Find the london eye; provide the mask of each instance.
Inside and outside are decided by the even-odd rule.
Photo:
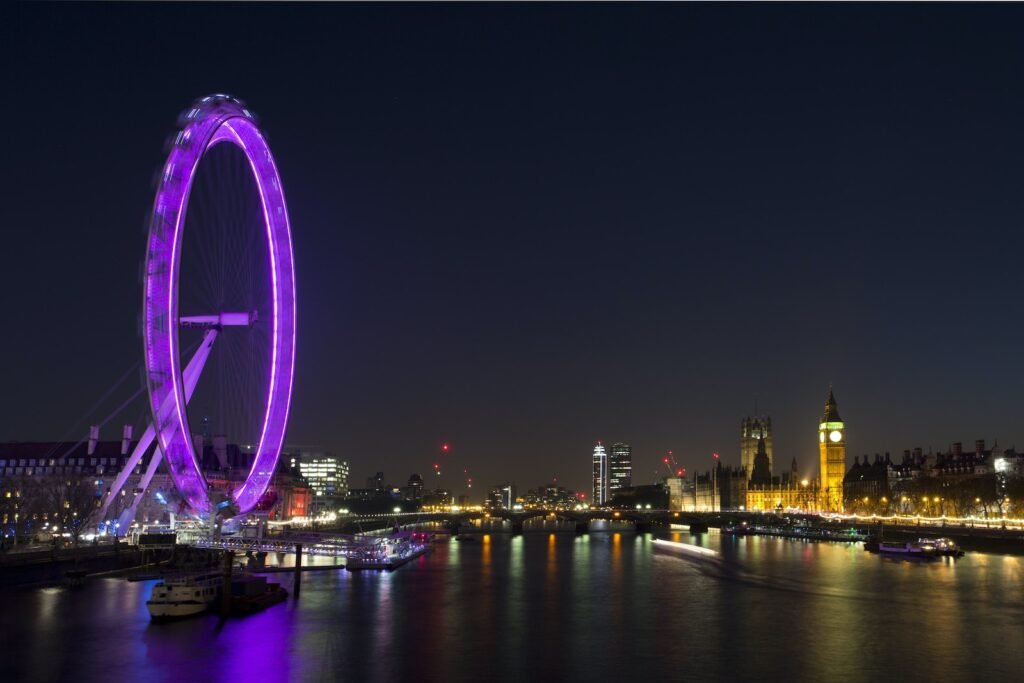
[[[152,418],[152,431],[173,482],[192,513],[200,517],[240,515],[254,509],[271,482],[282,447],[290,406],[295,356],[296,305],[294,263],[289,219],[281,181],[272,153],[254,115],[243,102],[224,94],[200,98],[183,115],[158,180],[150,222],[144,269],[143,335],[146,384]],[[245,446],[248,470],[244,480],[235,479],[226,492],[212,493],[202,466],[210,448],[210,432]]]

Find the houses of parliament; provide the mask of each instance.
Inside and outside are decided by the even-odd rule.
[[[716,511],[726,509],[742,509],[756,511],[795,509],[814,511],[841,512],[843,508],[843,483],[845,472],[846,442],[846,427],[840,415],[831,387],[818,426],[819,468],[816,477],[801,476],[795,456],[787,470],[775,476],[771,417],[745,417],[740,424],[740,463],[737,468],[719,463],[714,469],[703,474],[695,474],[690,481],[679,478],[669,481],[670,505],[674,509],[692,511]]]

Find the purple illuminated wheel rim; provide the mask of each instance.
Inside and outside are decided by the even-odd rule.
[[[268,241],[272,300],[271,364],[264,416],[253,463],[246,480],[231,492],[231,507],[243,514],[253,508],[269,486],[278,462],[289,414],[295,355],[295,329],[296,311],[294,265],[290,227],[282,185],[272,154],[252,114],[242,102],[228,96],[218,95],[199,99],[183,117],[183,127],[177,135],[161,174],[151,216],[145,267],[143,319],[144,356],[151,413],[158,442],[175,485],[193,512],[206,518],[219,506],[211,501],[189,428],[179,345],[179,275],[184,224],[191,188],[200,161],[215,144],[231,143],[244,153],[258,190],[263,226]]]

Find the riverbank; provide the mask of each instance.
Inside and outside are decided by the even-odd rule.
[[[0,589],[42,587],[63,584],[69,571],[82,572],[86,576],[131,570],[142,567],[144,561],[143,552],[135,546],[122,544],[118,546],[84,546],[76,549],[10,554],[0,557]]]

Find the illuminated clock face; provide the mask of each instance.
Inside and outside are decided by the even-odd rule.
[[[842,433],[837,430],[833,430],[829,435],[830,440],[835,443],[841,441],[842,437]]]
[[[820,442],[824,443],[825,439],[825,434],[824,432],[820,432],[819,434],[819,438]]]

